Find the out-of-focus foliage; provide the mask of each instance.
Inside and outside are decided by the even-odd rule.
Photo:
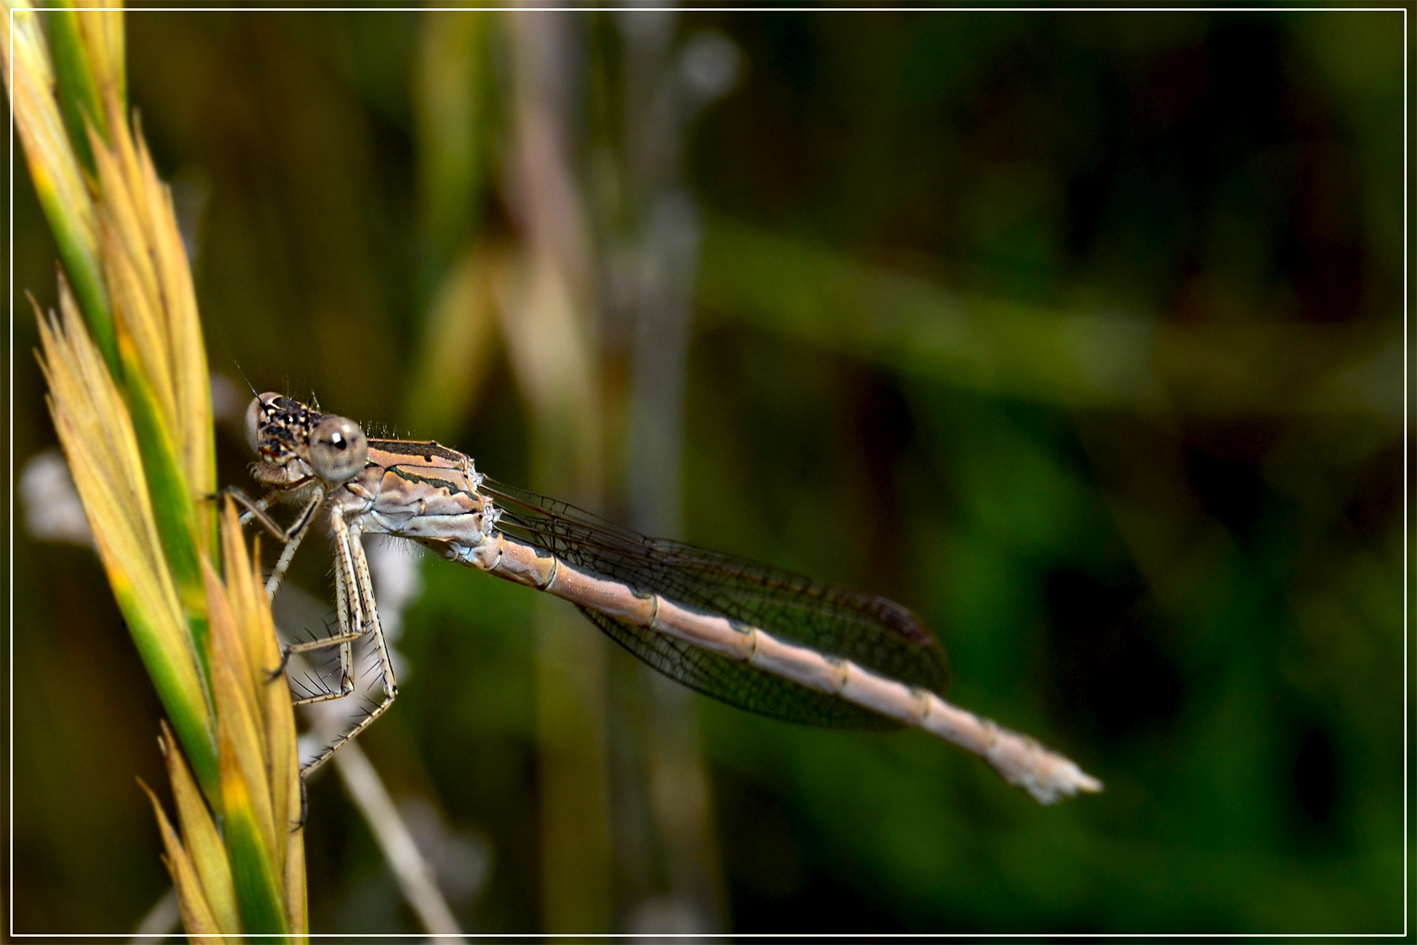
[[[955,701],[1054,743],[1107,783],[1106,793],[1047,810],[1000,784],[982,764],[916,732],[882,736],[797,729],[698,700],[727,927],[742,931],[1393,932],[1402,922],[1402,16],[1374,12],[687,14],[649,24],[592,12],[556,20],[573,179],[588,232],[592,343],[607,514],[628,521],[635,331],[625,314],[644,275],[649,193],[681,193],[696,271],[683,377],[682,538],[892,596],[917,610],[950,651]],[[537,487],[546,428],[497,307],[537,229],[516,204],[515,124],[513,31],[501,16],[475,14],[135,12],[128,15],[129,94],[186,217],[213,368],[221,375],[320,399],[325,408],[467,450],[492,476]],[[159,711],[89,552],[17,535],[15,568],[15,929],[39,932],[125,932],[166,889],[158,833],[132,777],[165,780],[151,737]],[[360,740],[397,795],[438,820],[449,896],[468,930],[529,932],[545,926],[531,593],[430,561],[425,595],[406,616],[400,702]],[[633,663],[583,625],[615,681],[609,756],[612,927],[635,928],[647,902],[677,887],[655,835],[630,829],[673,785],[649,780],[625,738],[654,706]],[[313,783],[307,840],[312,930],[414,930],[370,837],[331,778]],[[736,65],[735,88],[682,121],[681,154],[666,159],[636,136],[677,114],[633,53],[655,28],[691,76]],[[31,191],[16,186],[15,287],[51,303],[54,251]],[[34,327],[16,320],[16,463],[52,442],[33,361]],[[217,440],[221,482],[245,484],[240,393]],[[328,557],[311,541],[291,580],[328,599]]]

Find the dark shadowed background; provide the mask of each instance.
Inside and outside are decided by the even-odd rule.
[[[221,481],[249,484],[239,418],[252,385],[308,398],[382,430],[436,439],[470,453],[491,476],[553,493],[635,526],[893,597],[918,612],[950,652],[953,700],[1058,747],[1107,783],[1107,792],[1043,809],[969,756],[918,732],[876,734],[796,728],[665,689],[568,606],[436,560],[411,559],[425,584],[403,615],[401,699],[362,739],[468,931],[1399,932],[1403,922],[1403,15],[1399,12],[1215,13],[228,13],[131,12],[127,18],[131,99],[184,218],[218,393]],[[27,933],[131,931],[168,888],[155,821],[134,777],[162,787],[158,708],[92,551],[33,538],[17,508],[13,574],[14,927]],[[419,931],[362,818],[329,771],[310,785],[310,911],[315,932]],[[17,470],[53,444],[24,293],[53,304],[55,256],[22,166],[15,173],[13,456]],[[311,540],[291,581],[329,601],[328,548]]]

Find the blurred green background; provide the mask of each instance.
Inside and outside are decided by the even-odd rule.
[[[131,96],[188,232],[219,398],[221,481],[246,485],[242,375],[377,427],[463,448],[493,477],[547,491],[642,528],[890,596],[917,610],[950,652],[953,700],[1057,746],[1107,783],[1106,793],[1043,809],[967,755],[915,731],[884,735],[796,728],[665,689],[567,606],[432,559],[417,562],[425,586],[403,618],[401,699],[360,741],[408,817],[466,931],[1393,933],[1403,928],[1403,26],[1401,13],[408,13],[132,12],[127,17]],[[14,928],[21,933],[131,931],[168,887],[155,823],[133,776],[164,789],[154,699],[91,551],[33,538],[17,508],[13,568]],[[327,771],[310,788],[310,905],[315,932],[419,931],[361,817]],[[15,172],[13,443],[16,470],[52,443],[24,292],[52,305],[54,253],[22,167]],[[329,600],[328,551],[314,540],[299,555],[294,583]]]

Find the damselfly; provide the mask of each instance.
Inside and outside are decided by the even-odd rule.
[[[556,500],[496,482],[476,471],[472,458],[434,442],[370,438],[348,418],[324,414],[286,396],[267,392],[254,399],[247,413],[247,438],[258,455],[253,477],[270,491],[247,506],[254,516],[286,543],[266,587],[273,596],[298,546],[317,517],[327,518],[334,541],[337,634],[288,647],[289,653],[338,647],[340,687],[296,700],[301,704],[346,696],[354,689],[351,643],[369,633],[378,655],[384,698],[353,728],[304,766],[309,774],[392,705],[397,689],[361,538],[375,533],[410,539],[451,560],[554,595],[575,604],[600,630],[661,673],[715,698],[771,717],[808,724],[847,727],[916,726],[978,754],[1010,783],[1022,787],[1043,804],[1103,785],[1037,741],[943,700],[947,676],[942,647],[909,609],[890,601],[672,541],[648,538]],[[293,524],[282,530],[266,512],[280,498],[303,504]]]

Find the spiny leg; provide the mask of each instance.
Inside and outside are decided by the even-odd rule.
[[[311,497],[295,520],[288,528],[283,528],[267,514],[267,509],[278,497],[280,493],[272,492],[254,501],[235,487],[223,490],[245,509],[239,518],[243,525],[254,520],[285,545],[282,552],[266,584],[267,600],[273,600],[294,555],[310,528],[326,494],[322,486],[316,485]]]
[[[286,544],[266,584],[267,600],[273,600],[288,567],[303,539],[308,532],[325,497],[324,489],[317,486],[311,498],[292,525],[280,536]]]
[[[308,777],[326,762],[342,747],[357,737],[391,706],[394,701],[392,697],[386,697],[385,701],[376,705],[363,717],[359,723],[328,746],[316,757],[301,769],[302,780]]]
[[[282,526],[268,514],[268,510],[284,493],[280,491],[272,491],[257,499],[253,499],[242,490],[230,485],[217,493],[215,497],[228,496],[244,509],[239,516],[239,523],[244,526],[254,520],[283,544],[289,542],[292,536],[301,526],[300,518],[288,528]],[[307,509],[302,512],[302,517],[308,509],[307,503]]]
[[[351,549],[354,560],[354,572],[358,582],[360,595],[368,604],[367,612],[373,631],[373,638],[379,660],[386,704],[397,696],[397,681],[387,642],[375,601],[371,570],[356,526],[351,531]]]
[[[348,568],[341,562],[337,545],[335,575],[335,589],[336,609],[339,625],[339,632],[328,637],[285,646],[282,672],[293,654],[326,650],[338,646],[339,683],[337,688],[306,695],[292,695],[292,704],[298,706],[344,698],[354,691],[352,668],[352,642],[362,636],[367,627],[359,623],[357,615],[351,618],[348,589],[351,585],[346,575]]]
[[[342,698],[354,691],[352,643],[370,630],[371,623],[367,615],[373,611],[372,598],[367,606],[360,600],[357,570],[363,559],[357,536],[350,533],[341,511],[337,509],[331,514],[331,525],[335,540],[335,565],[336,609],[340,632],[332,637],[286,646],[286,662],[291,654],[339,647],[340,684],[337,690],[294,699],[293,704],[298,706]],[[378,634],[377,623],[373,624]]]
[[[343,532],[343,538],[347,540],[354,581],[350,598],[363,613],[357,618],[364,621],[372,633],[380,664],[385,699],[375,706],[350,730],[342,735],[302,768],[302,777],[307,777],[332,757],[334,753],[361,733],[391,706],[397,695],[397,686],[393,668],[374,597],[371,577],[357,527],[350,528],[338,514],[333,519],[337,534]]]
[[[239,523],[244,526],[253,519],[279,538],[284,532],[266,513],[279,496],[279,492],[270,492],[257,499],[253,499],[238,487],[228,486],[213,495],[213,499],[228,496],[244,509],[239,516]]]

